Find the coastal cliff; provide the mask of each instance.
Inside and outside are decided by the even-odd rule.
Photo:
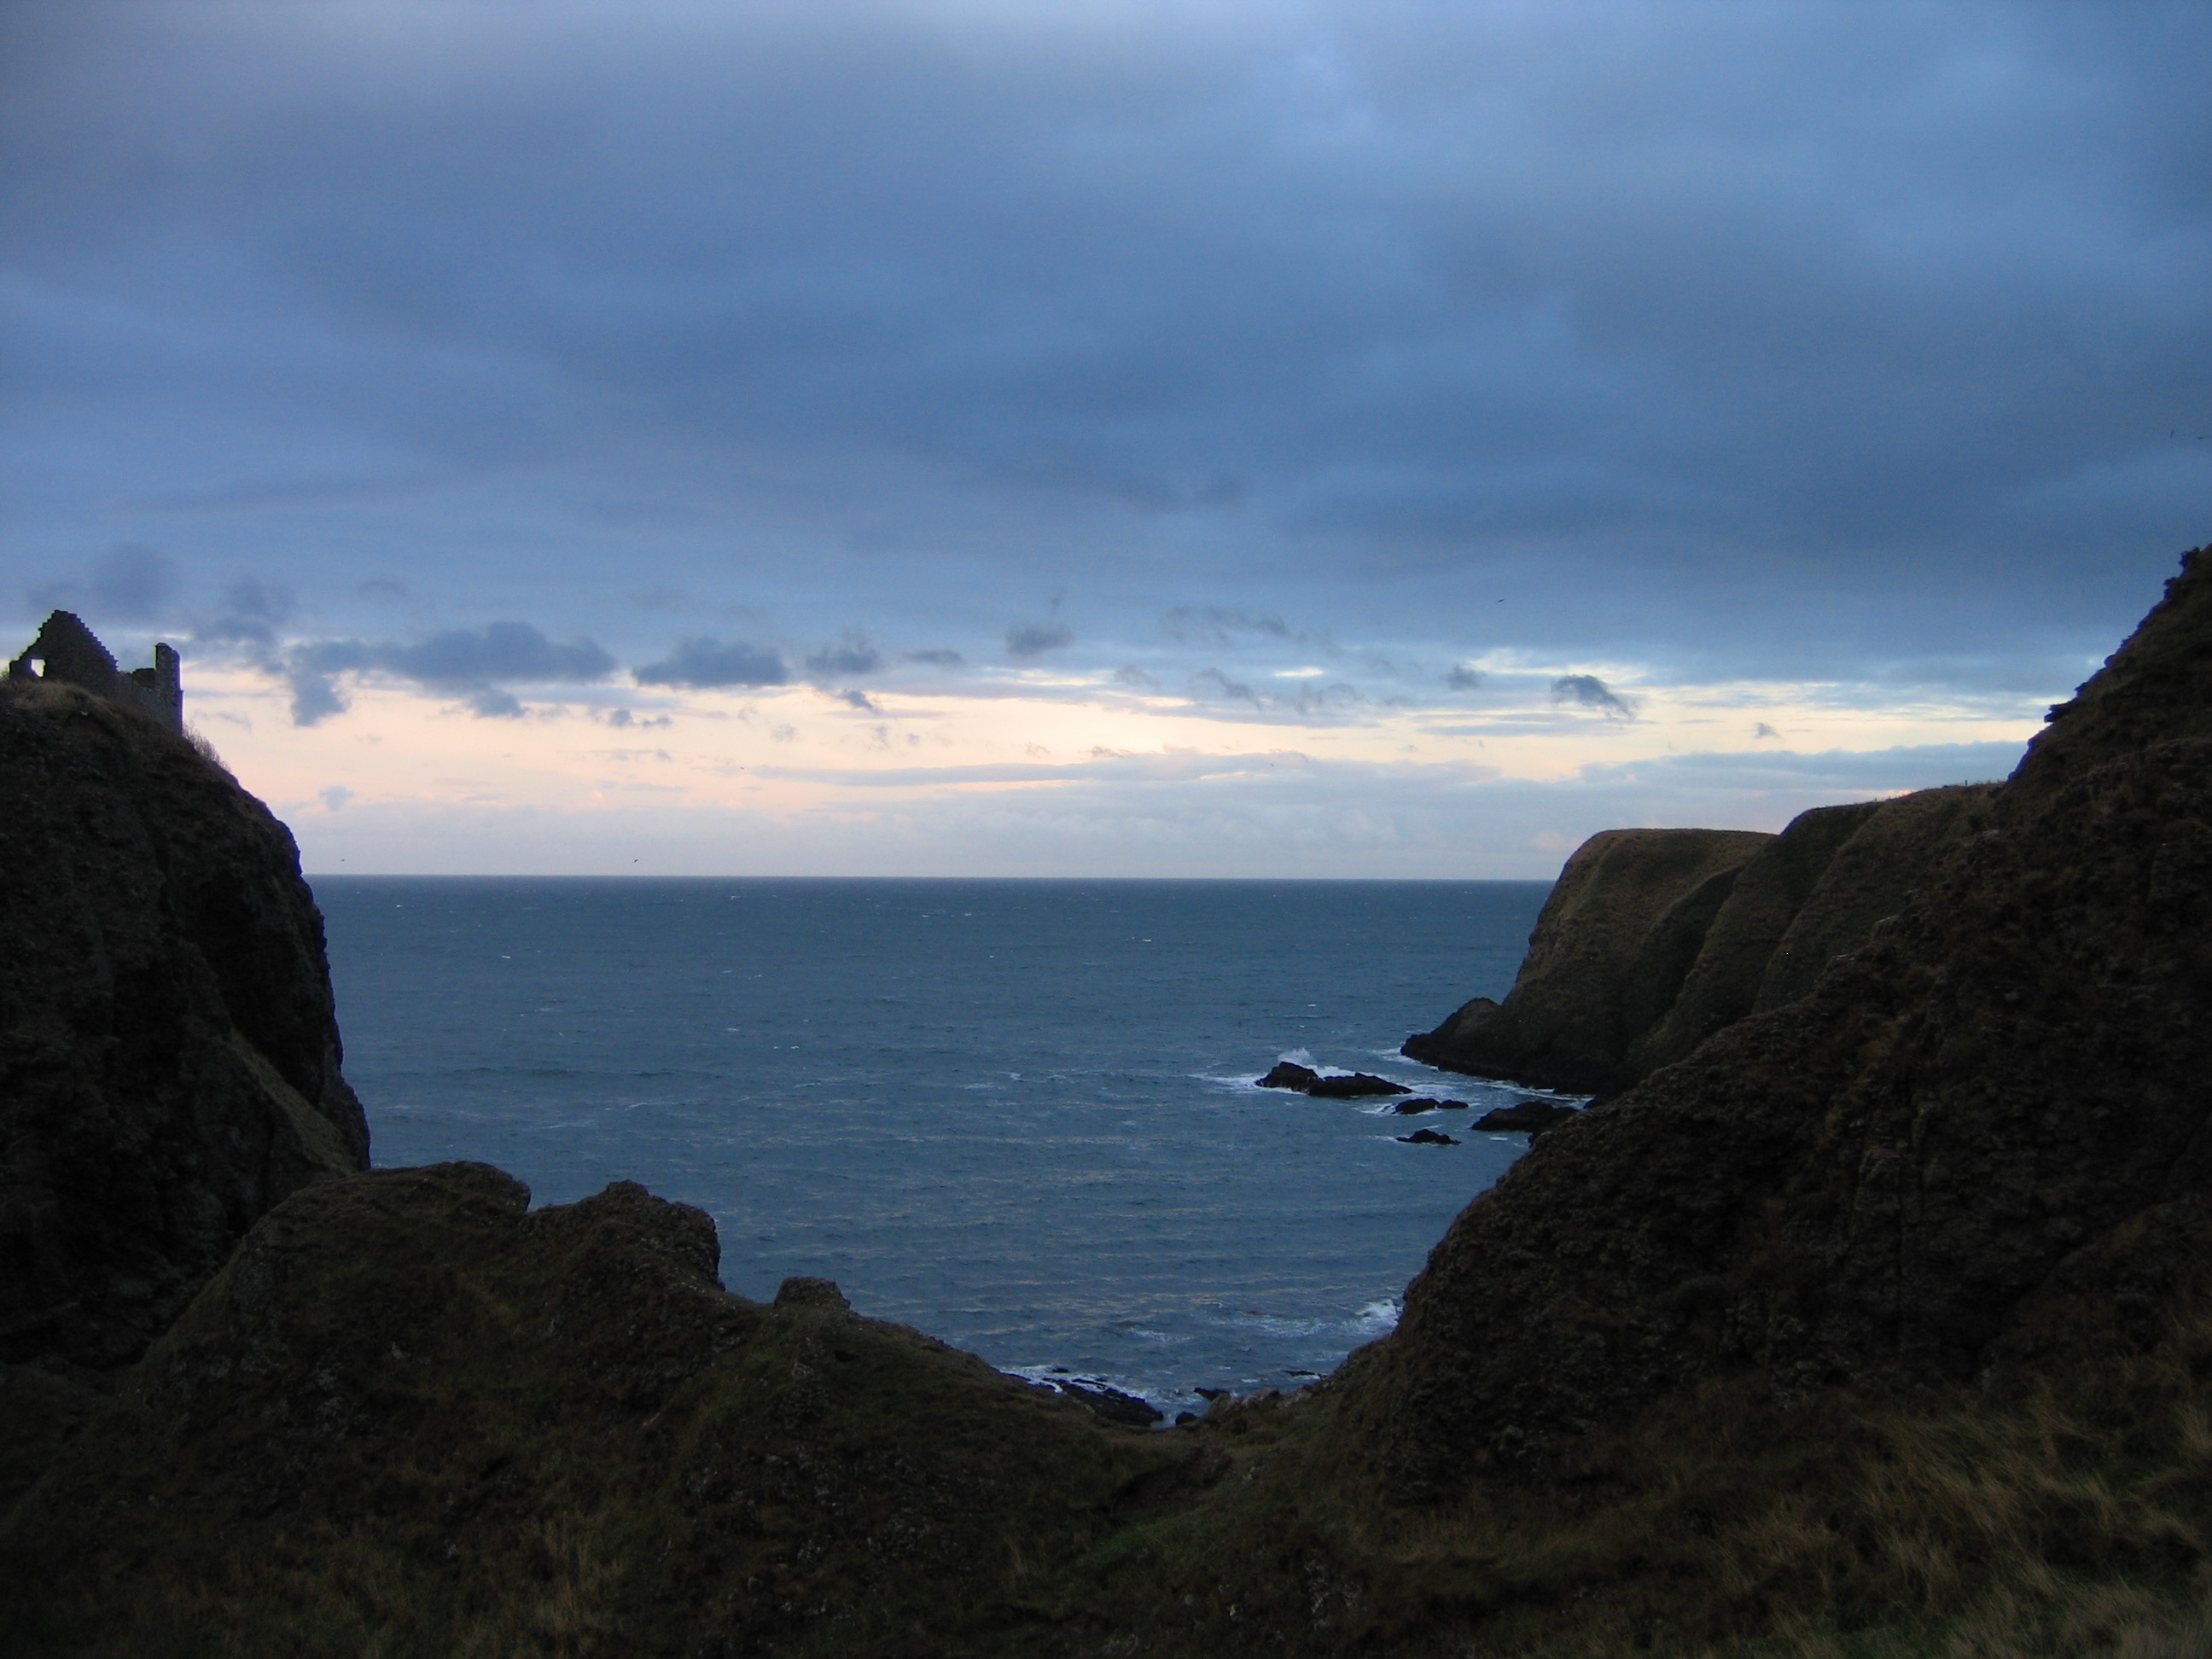
[[[2012,782],[1982,798],[1905,806],[1939,821],[1935,873],[1798,1000],[1735,1021],[1683,1059],[1553,1132],[1459,1218],[1407,1291],[1401,1326],[1364,1364],[1359,1416],[1395,1492],[1408,1501],[1449,1497],[1484,1470],[1559,1470],[1588,1434],[1703,1378],[1756,1372],[1778,1397],[1963,1383],[1996,1389],[2069,1353],[2138,1352],[2156,1340],[2212,1242],[2212,1038],[2199,1015],[2212,986],[2212,744],[2201,699],[2212,685],[2212,554],[2195,553],[2136,634],[2025,757]]]
[[[1988,820],[1994,785],[1927,790],[1893,799],[1812,809],[1774,835],[1699,830],[1605,830],[1571,857],[1532,933],[1530,951],[1504,1002],[1471,1000],[1434,1030],[1408,1037],[1403,1053],[1437,1067],[1571,1092],[1607,1094],[1688,1055],[1710,1036],[1750,1013],[1778,1007],[1805,995],[1834,957],[1857,947]]]
[[[1583,844],[1564,868],[1531,936],[1529,952],[1504,1005],[1479,998],[1462,1006],[1437,1030],[1407,1039],[1404,1053],[1431,1065],[1548,1088],[1589,1093],[1616,1085],[1629,1075],[1631,1048],[1670,1007],[1742,872],[1776,837],[1759,832],[1696,830],[1604,830]]]
[[[0,708],[0,740],[104,810],[58,841],[118,848],[91,916],[174,953],[116,985],[191,981],[178,1005],[228,1010],[225,939],[254,938],[278,1022],[229,1026],[290,1092],[263,1081],[264,1164],[295,1178],[0,1526],[0,1654],[771,1655],[1461,1658],[1468,1654],[1733,1659],[2179,1659],[2212,1649],[2212,1052],[2198,1012],[2212,992],[2212,553],[2204,550],[2006,781],[1806,814],[1779,836],[1620,831],[1584,848],[1540,927],[1510,1033],[1546,1062],[1653,1070],[1549,1133],[1456,1219],[1407,1293],[1400,1327],[1309,1389],[1233,1400],[1163,1433],[1120,1427],[912,1331],[857,1317],[825,1281],[791,1279],[769,1305],[724,1292],[712,1223],[623,1182],[581,1203],[532,1211],[520,1183],[479,1164],[319,1177],[356,1164],[317,933],[284,854],[261,865],[258,927],[210,932],[172,888],[155,833],[187,797],[267,854],[269,826],[203,758],[124,711],[65,700]],[[81,1282],[100,1293],[105,1187],[53,1186],[55,1259],[82,1235]],[[47,1069],[104,1079],[126,1044],[80,990],[83,1035],[58,1034]],[[132,1119],[111,1109],[91,1124],[114,1158],[140,1157]],[[242,1179],[202,1159],[173,1207]],[[139,1089],[181,1088],[148,1060]],[[9,1042],[38,1024],[8,1002]]]
[[[343,1080],[319,921],[285,828],[182,733],[131,706],[59,681],[22,676],[0,681],[0,1507],[20,1489],[217,1270],[258,1219],[303,1184],[365,1169],[368,1137],[360,1106]]]

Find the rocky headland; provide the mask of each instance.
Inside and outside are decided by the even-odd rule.
[[[343,1080],[319,919],[287,830],[215,762],[157,714],[62,679],[18,673],[0,684],[0,1504],[14,1496],[231,1255],[247,1231],[283,1198],[308,1183],[366,1170],[368,1137],[360,1107]]]
[[[1305,1389],[1230,1400],[1175,1429],[1126,1427],[910,1331],[858,1317],[824,1281],[794,1280],[769,1305],[726,1294],[708,1218],[623,1182],[582,1203],[532,1211],[519,1183],[480,1164],[360,1173],[311,907],[275,827],[173,733],[61,687],[10,688],[0,744],[85,811],[28,818],[49,869],[102,848],[76,912],[9,891],[7,1099],[97,1101],[90,1127],[56,1107],[9,1139],[10,1249],[34,1262],[15,1366],[100,1364],[112,1391],[0,1524],[0,1652],[33,1654],[1298,1655],[2062,1656],[2178,1659],[2212,1645],[2212,1113],[2202,1009],[2212,984],[2212,554],[2203,551],[2102,672],[2059,709],[2009,781],[1806,814],[1782,833],[1613,831],[1570,863],[1506,1003],[1466,1008],[1428,1039],[1440,1064],[1602,1097],[1585,1111],[1528,1102],[1529,1152],[1461,1214],[1407,1292],[1398,1328]],[[189,799],[211,847],[257,847],[247,921],[203,898],[164,831]],[[156,1015],[203,1061],[137,1054],[128,1034]],[[105,1158],[127,1181],[46,1176]]]
[[[1778,835],[1701,830],[1620,830],[1595,836],[1568,862],[1532,933],[1530,951],[1504,1002],[1474,999],[1433,1030],[1409,1037],[1402,1052],[1437,1067],[1547,1088],[1591,1094],[1615,1091],[1683,1057],[1725,1025],[1804,997],[1833,959],[1863,943],[1876,923],[1894,913],[1962,839],[1985,824],[1995,785],[1930,789],[1891,800],[1817,808],[1799,816]]]

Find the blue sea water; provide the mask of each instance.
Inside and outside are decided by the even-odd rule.
[[[1453,1216],[1526,1149],[1523,1138],[1469,1133],[1471,1116],[1527,1093],[1431,1072],[1396,1055],[1397,1044],[1473,994],[1504,995],[1549,884],[1534,883],[889,879],[320,878],[313,885],[325,916],[349,1076],[367,1106],[379,1167],[475,1158],[526,1180],[538,1203],[570,1201],[626,1177],[714,1217],[730,1289],[764,1298],[790,1273],[835,1278],[861,1314],[911,1323],[1012,1370],[1099,1378],[1173,1410],[1197,1405],[1196,1388],[1293,1384],[1391,1327],[1402,1289]],[[1386,1075],[1476,1109],[1409,1119],[1252,1085],[1280,1056]],[[1418,1124],[1443,1127],[1463,1144],[1443,1148],[1399,1143]]]

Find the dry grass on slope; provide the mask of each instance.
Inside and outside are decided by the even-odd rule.
[[[2212,1312],[2197,1307],[2154,1353],[2091,1369],[2002,1402],[1964,1389],[1869,1400],[1829,1395],[1785,1412],[1765,1402],[1756,1379],[1716,1383],[1665,1403],[1589,1452],[1571,1480],[1546,1486],[1486,1486],[1449,1509],[1394,1511],[1372,1505],[1370,1476],[1340,1455],[1337,1387],[1297,1407],[1246,1407],[1221,1426],[1238,1467],[1194,1508],[1115,1540],[1110,1559],[1093,1557],[1088,1599],[1098,1653],[1468,1656],[1593,1659],[1644,1653],[1686,1659],[2165,1659],[2212,1654]]]

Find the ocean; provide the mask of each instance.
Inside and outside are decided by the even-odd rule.
[[[1103,1381],[1174,1412],[1200,1407],[1199,1389],[1295,1385],[1393,1325],[1401,1292],[1455,1214],[1525,1150],[1525,1138],[1470,1133],[1471,1117],[1531,1092],[1434,1073],[1398,1056],[1397,1044],[1474,994],[1504,994],[1548,883],[897,879],[417,878],[323,876],[313,883],[325,918],[348,1075],[367,1108],[379,1168],[469,1158],[497,1164],[530,1184],[535,1203],[566,1203],[625,1177],[714,1216],[728,1288],[762,1299],[792,1273],[834,1278],[860,1314],[912,1324],[1016,1373]],[[1279,1058],[1375,1073],[1470,1103],[1474,1111],[1398,1118],[1374,1102],[1330,1102],[1253,1085]],[[1395,1138],[1423,1125],[1455,1135],[1457,1146],[1405,1146]]]

